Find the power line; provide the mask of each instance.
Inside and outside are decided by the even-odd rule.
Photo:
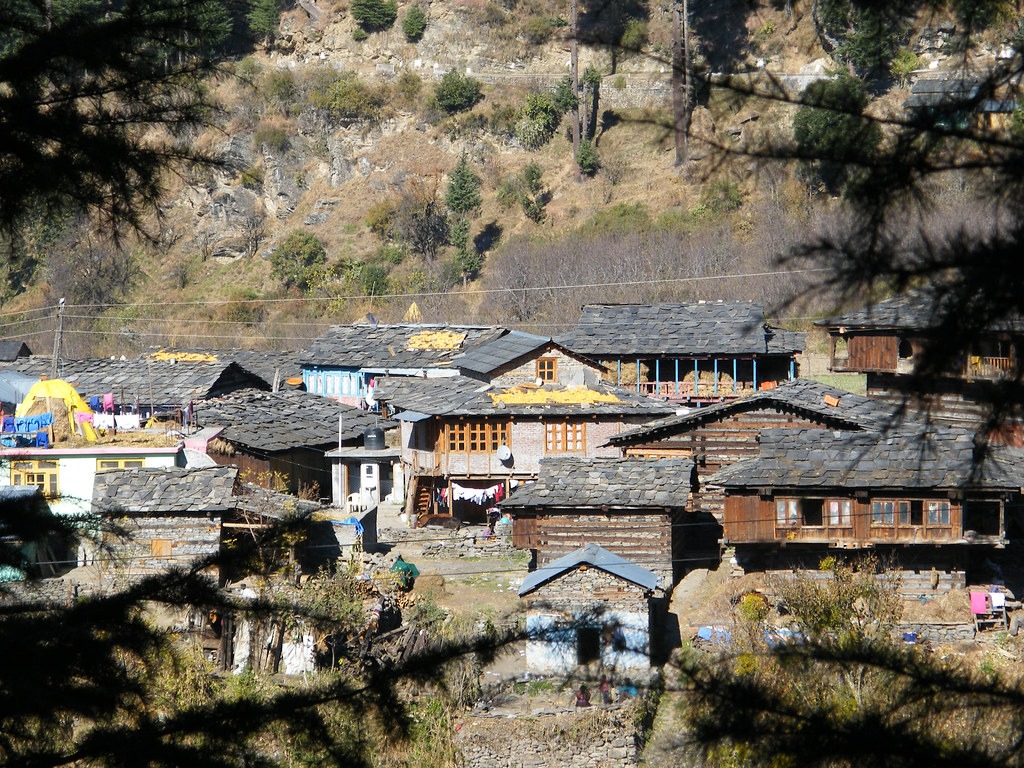
[[[158,306],[216,306],[242,304],[294,303],[319,303],[352,300],[379,300],[408,299],[476,295],[508,294],[521,292],[562,291],[629,286],[659,285],[734,279],[749,279],[761,277],[781,277],[828,272],[830,268],[823,267],[794,270],[782,270],[716,275],[691,276],[670,278],[654,278],[641,280],[537,286],[468,289],[454,294],[449,291],[429,291],[410,293],[379,295],[368,294],[331,297],[296,297],[249,299],[200,300],[187,301],[77,304],[67,306],[80,309],[131,308]]]

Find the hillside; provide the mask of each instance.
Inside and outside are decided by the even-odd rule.
[[[354,320],[371,310],[384,321],[400,320],[414,301],[422,319],[514,323],[529,329],[553,333],[574,320],[574,309],[586,301],[753,299],[774,308],[807,286],[800,275],[769,276],[779,256],[837,215],[837,200],[808,186],[793,162],[756,162],[746,150],[789,141],[794,107],[785,100],[756,98],[716,85],[697,93],[689,164],[675,168],[669,90],[671,23],[668,4],[633,2],[580,11],[580,72],[590,71],[584,107],[599,165],[582,183],[574,180],[568,118],[537,94],[552,94],[569,69],[567,6],[545,1],[499,3],[482,0],[422,3],[427,22],[420,40],[409,43],[401,28],[412,3],[398,5],[398,21],[385,31],[363,33],[345,2],[305,0],[282,14],[275,39],[227,65],[209,87],[223,108],[211,127],[181,139],[211,153],[218,165],[168,176],[166,200],[150,226],[156,240],[117,244],[85,222],[66,222],[42,239],[30,274],[17,276],[6,306],[13,311],[48,306],[64,295],[72,305],[96,305],[69,318],[66,351],[70,355],[123,353],[155,345],[300,347],[327,322]],[[836,66],[809,3],[736,2],[693,9],[694,68],[716,84],[723,73],[750,72],[765,82],[774,77],[793,93]],[[920,68],[953,66],[957,40],[967,40],[972,65],[992,62],[1017,22],[1008,12],[980,29],[965,28],[950,8],[905,18],[904,48]],[[462,157],[481,182],[479,204],[466,214],[465,246],[458,248],[457,215],[441,220],[452,171]],[[467,109],[444,109],[435,102],[436,89],[448,71],[464,73],[480,87],[480,97]],[[875,78],[872,110],[897,109],[909,92],[905,84]],[[41,344],[54,324],[49,312],[19,329]],[[274,260],[275,250],[295,232],[314,249]],[[789,314],[803,324],[827,299]],[[971,190],[962,188],[946,202],[955,207]]]

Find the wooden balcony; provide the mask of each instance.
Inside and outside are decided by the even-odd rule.
[[[1011,357],[1001,357],[972,355],[967,358],[964,374],[967,379],[998,379],[1010,376],[1015,368],[1015,360]]]

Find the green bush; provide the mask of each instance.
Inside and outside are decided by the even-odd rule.
[[[523,34],[529,44],[534,45],[539,45],[548,41],[552,35],[553,27],[550,19],[542,16],[533,16],[526,19],[522,26]]]
[[[470,109],[482,98],[481,83],[476,79],[452,69],[444,75],[435,90],[435,102],[439,108],[450,114]]]
[[[364,32],[373,32],[388,29],[393,25],[397,17],[397,3],[393,0],[352,0],[350,10],[353,17]]]
[[[248,189],[257,190],[262,187],[264,180],[264,172],[261,167],[253,165],[248,167],[240,172],[239,180],[243,187]]]
[[[402,21],[402,31],[406,38],[410,42],[416,42],[421,39],[425,31],[427,24],[427,17],[420,5],[417,4],[410,7],[406,13]]]
[[[358,42],[362,42],[368,39],[369,35],[366,30],[361,27],[356,27],[353,31],[352,36],[354,40]]]
[[[580,144],[577,156],[577,162],[581,172],[588,176],[592,176],[596,173],[600,166],[597,150],[589,140],[584,140]]]
[[[877,122],[862,115],[868,103],[868,96],[864,85],[859,79],[844,73],[833,79],[817,81],[806,89],[802,98],[803,104],[794,116],[793,129],[798,152],[804,159],[804,174],[810,180],[820,181],[833,194],[840,192],[854,179],[857,169],[871,164],[881,139],[881,132]]]
[[[379,296],[386,295],[389,290],[389,270],[381,264],[367,263],[360,266],[357,272],[358,281],[363,294],[369,296]]]
[[[313,106],[328,111],[334,120],[343,121],[372,120],[379,118],[385,99],[384,89],[370,87],[356,73],[346,72],[333,81],[314,89],[309,99]]]
[[[310,280],[316,267],[324,265],[326,261],[326,248],[322,241],[311,233],[295,230],[271,251],[270,258],[273,275],[279,279],[288,287],[297,287],[304,293],[309,290]]]
[[[648,34],[646,23],[638,19],[630,19],[626,24],[620,40],[620,44],[621,48],[627,51],[640,51],[646,43]]]
[[[480,207],[482,200],[480,192],[481,184],[481,179],[470,167],[465,155],[462,155],[450,174],[449,181],[445,196],[445,203],[449,210],[458,216],[462,217],[471,213]]]
[[[570,75],[566,75],[556,86],[552,96],[555,107],[562,115],[578,107],[579,101],[578,97],[572,86],[572,79]]]
[[[544,92],[532,92],[526,95],[525,104],[521,107],[515,130],[515,135],[524,148],[532,150],[540,148],[551,138],[561,119],[562,114],[556,106],[552,95]]]
[[[922,59],[909,48],[901,48],[893,58],[889,66],[889,70],[892,76],[903,86],[908,85],[911,74],[922,66]]]
[[[739,209],[742,204],[742,193],[736,183],[722,179],[709,184],[701,196],[701,203],[711,214],[718,215]]]

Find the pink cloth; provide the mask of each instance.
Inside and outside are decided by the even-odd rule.
[[[109,413],[113,413],[114,409],[114,395],[112,392],[104,394],[102,399],[104,412]]]
[[[983,614],[988,612],[986,600],[986,593],[982,592],[970,592],[970,605],[972,614]]]
[[[75,418],[76,422],[80,424],[85,422],[92,423],[94,416],[92,413],[87,413],[80,411],[75,411]]]

